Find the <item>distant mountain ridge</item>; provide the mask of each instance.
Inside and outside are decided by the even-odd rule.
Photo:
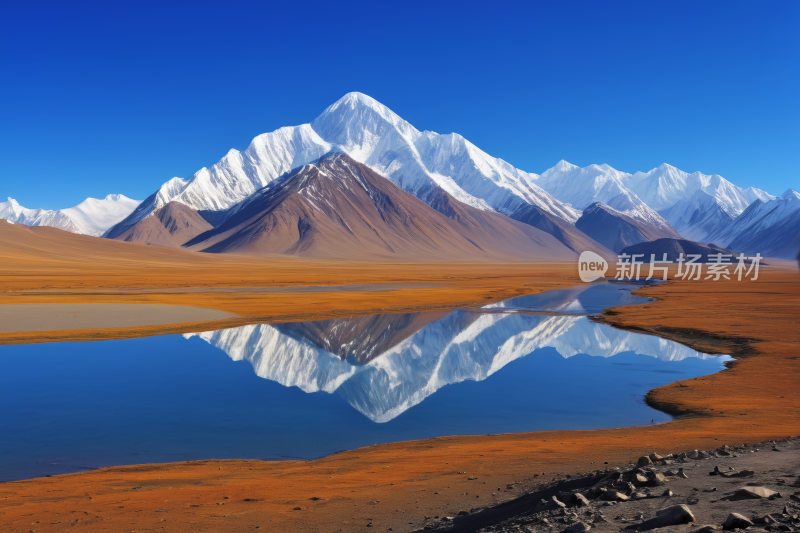
[[[224,223],[248,198],[270,184],[329,153],[342,152],[431,206],[439,204],[442,190],[453,200],[482,211],[500,213],[549,233],[574,251],[586,244],[597,247],[596,239],[576,225],[590,206],[600,203],[634,222],[616,226],[624,236],[618,244],[631,245],[630,239],[680,237],[727,246],[736,244],[752,254],[761,242],[769,242],[769,252],[793,257],[794,210],[776,207],[787,200],[753,187],[740,188],[718,175],[685,172],[665,163],[647,172],[625,173],[605,164],[579,167],[562,160],[540,175],[521,170],[500,159],[491,157],[457,133],[441,134],[417,129],[383,104],[362,93],[350,92],[335,102],[308,124],[283,128],[257,136],[244,151],[231,150],[218,162],[186,179],[173,177],[141,203],[116,194],[99,201],[90,199],[75,208],[53,211],[25,209],[11,200],[0,204],[0,217],[16,223],[53,226],[73,232],[117,238],[123,234],[128,238],[176,245],[186,232],[170,233],[159,220],[136,225],[171,205],[189,234],[201,230],[203,219],[214,228]],[[759,240],[746,236],[758,229]],[[758,202],[768,207],[747,210]],[[747,221],[738,222],[747,211]],[[129,232],[136,226],[136,236]]]
[[[131,199],[119,194],[111,194],[102,199],[88,198],[74,207],[55,211],[39,209],[28,209],[23,207],[15,200],[10,198],[5,202],[0,202],[0,219],[5,219],[12,222],[32,226],[46,226],[53,227],[74,233],[96,236],[100,236],[109,229],[130,215],[141,202]]]

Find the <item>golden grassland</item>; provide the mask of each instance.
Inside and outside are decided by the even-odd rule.
[[[63,531],[79,525],[82,531],[249,531],[258,526],[269,531],[356,531],[370,523],[379,530],[409,531],[422,525],[424,516],[441,516],[502,501],[514,495],[505,485],[537,476],[572,474],[624,463],[650,451],[668,453],[800,434],[800,276],[795,265],[779,264],[762,270],[759,281],[671,282],[638,291],[659,300],[648,305],[611,309],[600,318],[613,326],[663,336],[711,353],[730,353],[736,358],[724,372],[674,383],[649,392],[647,401],[678,416],[673,422],[634,428],[452,437],[380,445],[345,452],[314,461],[204,461],[111,468],[0,485],[0,522],[13,531]],[[131,245],[116,242],[116,257],[107,256],[105,249],[76,251],[72,257],[19,253],[0,270],[0,303],[27,302],[142,301],[211,307],[237,313],[245,321],[258,317],[273,319],[318,318],[361,312],[446,308],[467,305],[577,284],[575,265],[515,264],[327,264],[297,260],[187,255],[172,250],[132,251]],[[383,282],[434,282],[441,287],[376,293],[359,292],[252,295],[245,288],[293,284],[346,284]],[[157,328],[152,330],[101,332],[62,332],[54,340],[165,333]],[[169,287],[240,287],[244,293],[170,293]],[[165,289],[157,293],[131,290],[149,288]],[[174,331],[203,325],[176,325]],[[86,258],[93,252],[100,256],[96,262]]]

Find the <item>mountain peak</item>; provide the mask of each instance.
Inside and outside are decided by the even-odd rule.
[[[373,98],[365,94],[358,92],[350,92],[332,104],[324,111],[320,117],[337,110],[341,112],[352,112],[358,110],[371,110],[388,119],[393,118],[402,119],[387,107]]]
[[[363,93],[357,91],[349,92],[337,101],[337,103],[342,102],[342,103],[346,102],[352,105],[366,105],[372,107],[383,107],[383,105],[373,98]]]
[[[570,163],[563,159],[559,160],[550,170],[553,170],[559,172],[565,172],[573,170],[579,168],[578,166]]]
[[[311,124],[312,129],[323,138],[349,149],[363,145],[368,137],[382,136],[393,130],[397,131],[401,136],[408,138],[418,136],[420,132],[387,107],[376,100],[362,93],[356,92],[351,92],[342,97],[327,108]]]
[[[788,199],[800,199],[800,193],[790,188],[785,192],[781,195],[781,198]]]
[[[14,199],[10,197],[7,197],[7,201],[12,205],[19,206],[19,203]]]

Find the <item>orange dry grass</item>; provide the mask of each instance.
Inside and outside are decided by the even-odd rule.
[[[728,371],[652,390],[649,401],[692,416],[656,426],[592,431],[566,431],[488,436],[451,437],[368,447],[309,462],[209,461],[114,468],[0,485],[0,521],[11,531],[65,531],[79,525],[82,531],[252,531],[257,525],[268,531],[361,531],[369,522],[378,530],[410,531],[423,525],[423,516],[440,516],[510,498],[515,494],[505,484],[544,473],[548,476],[596,469],[605,461],[619,464],[655,450],[664,453],[794,435],[800,433],[800,306],[800,275],[795,271],[774,269],[763,271],[759,282],[677,282],[641,291],[664,300],[644,306],[621,308],[605,317],[610,323],[671,337],[703,350],[738,353],[739,358]],[[452,283],[453,299],[485,296],[513,290],[527,279],[536,290],[574,283],[571,272],[544,269],[512,282],[490,274],[510,273],[520,266],[488,267],[481,277],[472,273],[484,267],[464,266]],[[398,267],[389,275],[427,281],[422,269]],[[347,282],[365,282],[351,270]],[[411,305],[419,295],[407,294],[402,301]],[[377,275],[381,267],[365,266],[365,271]],[[472,278],[486,284],[471,290]]]
[[[256,322],[319,319],[377,312],[402,312],[472,306],[519,295],[573,285],[579,282],[574,264],[535,263],[388,263],[331,261],[276,257],[255,257],[207,254],[113,241],[71,234],[51,228],[0,225],[0,247],[3,251],[0,276],[0,304],[35,303],[158,303],[213,308],[236,314],[242,318],[215,322],[119,329],[0,334],[0,344],[68,340],[90,340],[216,329]],[[387,292],[252,293],[251,288],[390,283],[399,284],[421,282],[435,286],[431,288],[404,288]],[[211,292],[220,288],[228,288],[232,292]]]

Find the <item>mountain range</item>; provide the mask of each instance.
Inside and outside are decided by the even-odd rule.
[[[20,206],[16,200],[8,198],[6,202],[0,202],[0,218],[16,224],[22,224],[32,226],[45,226],[54,227],[75,233],[96,236],[101,236],[112,227],[127,217],[141,202],[126,197],[120,194],[109,194],[103,199],[88,198],[75,207],[58,210],[30,209]]]
[[[213,253],[280,254],[323,257],[372,258],[417,258],[434,257],[565,261],[574,259],[576,253],[548,233],[495,212],[474,207],[458,201],[436,185],[429,194],[435,206],[430,206],[344,153],[334,152],[301,167],[264,187],[236,206],[221,225],[196,235],[182,245],[189,249]],[[108,235],[119,239],[131,234],[156,217],[145,217],[117,237],[113,232]],[[605,250],[598,243],[584,243],[601,252]],[[172,200],[157,213],[180,204]]]
[[[757,229],[769,241],[769,253],[793,258],[796,237],[792,189],[779,198],[754,187],[740,188],[720,176],[684,172],[665,163],[648,172],[625,173],[606,165],[575,166],[563,160],[540,175],[519,170],[501,159],[491,157],[460,135],[421,131],[369,96],[355,92],[345,95],[308,124],[286,127],[257,136],[244,151],[230,150],[217,164],[200,170],[188,179],[172,178],[142,202],[118,202],[116,225],[91,209],[79,209],[89,215],[83,219],[71,210],[51,211],[25,210],[8,202],[0,204],[0,216],[16,223],[51,225],[74,232],[172,246],[194,243],[201,234],[226,224],[267,187],[273,196],[286,177],[332,153],[343,153],[439,212],[442,195],[476,211],[501,215],[546,232],[574,252],[588,243],[618,252],[624,247],[661,238],[685,238],[751,253],[760,251],[765,238],[753,239],[750,234]],[[207,251],[233,250],[225,246]],[[278,253],[294,253],[289,246]]]

